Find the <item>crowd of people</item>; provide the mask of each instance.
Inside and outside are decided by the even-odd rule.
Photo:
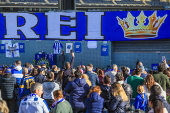
[[[115,64],[112,65],[112,69],[107,70],[103,70],[99,68],[94,69],[93,64],[88,64],[87,66],[81,65],[76,68],[73,68],[75,57],[74,53],[71,53],[71,62],[65,62],[65,69],[61,69],[54,65],[53,65],[51,70],[48,69],[45,64],[39,65],[34,66],[29,63],[25,63],[24,67],[21,66],[21,61],[15,61],[15,66],[11,67],[10,68],[6,66],[0,69],[0,80],[1,96],[2,100],[0,100],[0,112],[5,113],[72,113],[170,113],[170,106],[166,99],[167,98],[166,90],[168,94],[170,86],[170,69],[166,62],[160,63],[158,67],[158,72],[146,72],[142,62],[137,62],[135,69],[131,72],[129,68],[125,66],[121,67],[121,70],[118,70],[118,66]]]

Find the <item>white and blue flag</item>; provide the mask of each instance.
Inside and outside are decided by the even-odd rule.
[[[54,54],[60,54],[61,52],[61,48],[62,50],[63,46],[61,43],[54,43],[53,47],[54,51]]]

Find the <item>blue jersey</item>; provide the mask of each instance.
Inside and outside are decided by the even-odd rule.
[[[29,75],[25,75],[21,80],[19,87],[19,95],[22,99],[22,97],[27,95],[31,93],[30,90],[32,84],[35,83],[34,79],[35,78]]]

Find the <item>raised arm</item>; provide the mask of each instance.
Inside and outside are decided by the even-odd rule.
[[[75,53],[71,53],[72,58],[70,64],[71,68],[73,68],[75,55],[73,54]]]

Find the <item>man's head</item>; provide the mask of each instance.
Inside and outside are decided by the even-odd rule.
[[[15,61],[15,66],[21,66],[21,61],[17,60],[19,61]]]
[[[116,80],[119,81],[124,81],[124,77],[122,73],[118,72],[116,75]]]
[[[28,68],[23,68],[23,72],[24,76],[26,74],[28,74],[29,70],[28,72]]]
[[[40,98],[43,93],[43,89],[42,84],[38,83],[34,83],[34,85],[33,83],[30,89],[31,93],[37,94]]]
[[[104,85],[105,84],[110,84],[111,82],[111,77],[107,75],[103,78]]]
[[[41,66],[42,68],[46,68],[46,64],[42,64]]]
[[[117,72],[118,68],[116,64],[113,64],[112,68]]]
[[[25,65],[24,66],[28,68],[30,68],[30,63],[25,63]]]
[[[45,73],[44,68],[38,68],[38,74],[43,74],[44,76]]]
[[[93,68],[89,66],[86,66],[86,70],[88,71],[92,71]]]
[[[54,73],[52,72],[48,72],[47,75],[47,79],[51,79],[54,80]]]
[[[165,69],[165,64],[164,63],[160,63],[158,66],[158,70],[159,72],[163,72],[166,68]]]
[[[90,64],[87,65],[93,69],[93,64],[90,63]]]
[[[52,67],[52,71],[53,70],[57,71],[58,68],[57,65],[53,65]]]
[[[160,95],[161,93],[161,88],[157,85],[153,85],[153,87],[152,85],[150,89],[151,95]]]
[[[75,71],[74,73],[76,78],[82,78],[82,74],[81,71]]]
[[[65,66],[67,70],[68,69],[71,67],[71,66],[69,62],[66,62]]]

